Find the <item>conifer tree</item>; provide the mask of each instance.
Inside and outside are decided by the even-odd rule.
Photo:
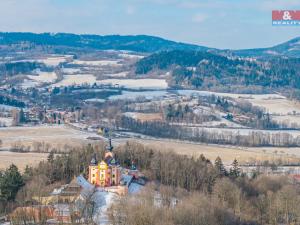
[[[232,168],[230,170],[230,176],[234,178],[236,178],[240,176],[241,174],[241,173],[237,159],[234,159],[233,163],[232,164]]]
[[[24,184],[23,178],[19,172],[17,166],[16,167],[13,163],[5,172],[1,174],[0,179],[0,199],[6,201],[13,201],[15,198],[19,190]]]
[[[223,176],[227,176],[227,172],[220,157],[218,156],[215,161],[215,167],[217,171],[219,176],[221,177]]]

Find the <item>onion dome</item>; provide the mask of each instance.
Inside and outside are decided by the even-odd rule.
[[[90,165],[93,166],[97,166],[98,160],[97,162],[96,155],[95,153],[91,160]]]

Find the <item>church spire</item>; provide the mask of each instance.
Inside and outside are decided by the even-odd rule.
[[[107,139],[109,140],[109,144],[110,145],[106,146],[106,150],[110,152],[112,152],[113,148],[111,138]]]

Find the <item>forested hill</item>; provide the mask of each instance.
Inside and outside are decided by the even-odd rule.
[[[27,43],[31,45],[54,46],[61,46],[83,48],[88,48],[100,50],[124,50],[140,52],[154,52],[166,50],[176,50],[174,49],[183,50],[206,50],[209,48],[200,46],[176,42],[163,39],[158,37],[142,35],[132,36],[110,35],[106,36],[94,35],[81,35],[62,33],[53,34],[49,33],[36,34],[34,33],[0,33],[0,45],[4,45],[21,44]]]
[[[233,51],[234,54],[239,56],[246,57],[296,57],[300,58],[300,37],[298,37],[291,40],[281,44],[268,48],[249,49]]]
[[[249,60],[237,58],[231,58],[206,52],[174,50],[176,51],[166,51],[154,54],[139,61],[136,65],[136,73],[139,74],[155,73],[162,74],[162,71],[171,73],[174,84],[191,87],[205,87],[233,85],[246,86],[257,86],[274,88],[285,87],[300,88],[300,59],[294,58],[288,59],[276,58],[265,61]]]
[[[224,55],[232,55],[244,57],[270,58],[283,57],[296,57],[300,58],[300,37],[291,40],[281,44],[268,48],[247,49],[237,50],[225,50],[190,44],[177,42],[164,39],[159,37],[144,35],[108,35],[104,36],[96,35],[82,35],[63,33],[43,33],[39,34],[35,33],[5,32],[0,32],[0,45],[20,45],[33,47],[36,46],[43,46],[61,48],[68,47],[81,49],[112,50],[123,50],[148,53],[152,53],[161,51],[180,50],[187,50],[213,52]]]

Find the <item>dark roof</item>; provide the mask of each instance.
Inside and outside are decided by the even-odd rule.
[[[97,158],[96,160],[96,156],[95,153],[91,160],[90,165],[92,165],[96,166],[98,163]]]

